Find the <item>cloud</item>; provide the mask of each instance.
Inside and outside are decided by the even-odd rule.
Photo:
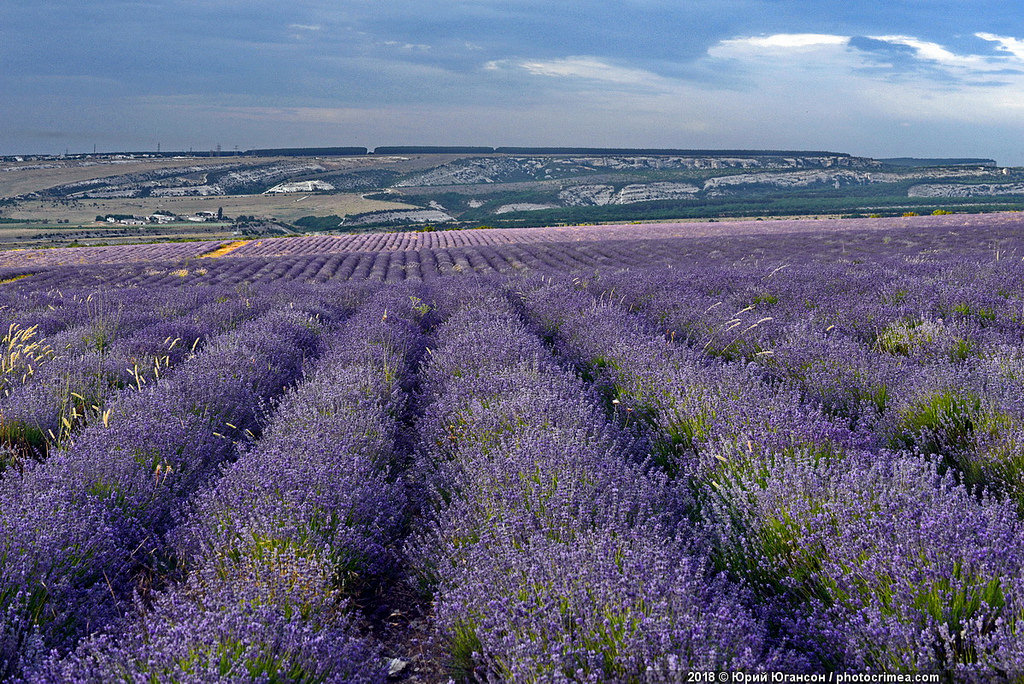
[[[476,131],[480,144],[635,144],[640,146],[815,147],[870,152],[917,137],[919,154],[940,143],[935,130],[959,131],[947,141],[968,156],[995,156],[1003,146],[1024,160],[1018,142],[1024,106],[1024,26],[1012,11],[956,13],[951,0],[920,3],[846,2],[842,13],[794,0],[637,0],[601,4],[482,0],[466,3],[394,2],[202,3],[70,3],[68,11],[54,14],[50,3],[10,0],[0,11],[12,39],[0,46],[0,89],[6,96],[0,115],[3,143],[18,148],[16,130],[104,130],[167,142],[172,128],[187,145],[197,136],[249,146],[265,146],[329,138],[456,142]],[[143,56],[106,39],[113,25],[126,41],[147,45]],[[171,96],[189,97],[190,107],[173,105]],[[161,102],[139,103],[146,96],[165,96]],[[988,148],[967,149],[968,139]]]
[[[598,57],[590,56],[569,56],[564,58],[545,60],[499,60],[487,62],[484,66],[485,70],[493,71],[497,70],[518,69],[534,76],[608,84],[633,88],[637,87],[664,91],[668,85],[668,80],[650,71],[613,64]]]
[[[713,56],[729,56],[768,52],[776,52],[781,53],[797,51],[805,52],[846,46],[850,40],[850,36],[808,33],[795,33],[791,34],[777,34],[755,37],[741,37],[723,40],[709,50],[709,54]]]
[[[955,53],[941,44],[912,36],[899,34],[866,36],[808,33],[782,33],[755,37],[743,36],[721,40],[707,49],[710,56],[725,56],[767,54],[782,56],[861,45],[867,42],[903,48],[918,58],[952,67],[987,69],[1005,65],[1005,58],[970,54],[964,55]],[[977,37],[1000,44],[1000,49],[1024,59],[1024,41],[978,32]]]
[[[790,94],[794,103],[803,102],[813,108],[815,96],[825,103],[831,98],[845,100],[862,112],[872,111],[884,117],[893,116],[914,120],[1013,123],[1024,106],[1024,40],[979,32],[974,36],[997,44],[997,54],[956,51],[942,44],[908,35],[847,36],[820,34],[780,34],[753,38],[743,37],[721,41],[707,51],[711,60],[727,58],[738,64],[752,86],[763,93]]]
[[[899,46],[905,46],[911,50],[916,58],[948,70],[953,73],[980,73],[1005,70],[1006,66],[1005,59],[973,54],[966,55],[956,54],[940,44],[922,40],[912,36],[896,35],[870,36],[870,39]]]
[[[1024,62],[1024,40],[1011,37],[1004,37],[989,33],[980,32],[975,34],[975,36],[984,40],[998,43],[998,50],[1008,53],[1014,57],[1018,61]]]
[[[426,52],[431,50],[432,46],[428,44],[410,43],[404,43],[400,41],[391,40],[383,41],[383,45],[390,47],[396,47],[402,50],[418,52]]]
[[[953,90],[975,88],[1019,94],[1024,90],[1024,40],[978,32],[974,37],[997,43],[997,53],[958,52],[940,43],[902,34],[890,34],[866,36],[807,33],[781,33],[766,36],[729,38],[712,45],[706,53],[711,62],[727,62],[751,83],[763,83],[756,76],[770,69],[776,78],[785,81],[806,78],[811,74],[829,74],[836,79],[861,79],[898,83],[902,86],[918,87],[920,91],[949,92]],[[990,98],[1003,107],[1007,98]]]
[[[995,43],[996,50],[954,48],[906,34],[864,36],[821,33],[779,33],[757,36],[735,36],[710,44],[703,56],[684,65],[613,60],[600,55],[580,55],[550,58],[492,60],[484,64],[485,73],[517,74],[529,82],[522,90],[540,90],[545,82],[556,84],[545,96],[594,111],[630,113],[631,121],[662,122],[681,132],[678,122],[690,122],[687,135],[718,134],[724,139],[751,140],[755,146],[788,145],[848,148],[852,139],[871,149],[884,134],[899,142],[914,138],[919,148],[938,142],[919,131],[991,126],[1018,129],[1024,99],[1024,40],[981,33],[975,37]]]

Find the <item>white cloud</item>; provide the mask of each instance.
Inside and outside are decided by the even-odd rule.
[[[609,115],[611,122],[628,110],[631,124],[646,130],[653,140],[669,131],[690,142],[678,146],[741,146],[818,148],[881,154],[887,150],[949,156],[997,156],[991,147],[968,148],[963,131],[979,128],[1019,130],[1024,101],[1024,72],[1024,40],[984,34],[977,37],[997,43],[997,51],[962,51],[907,35],[860,37],[819,33],[788,33],[752,37],[742,36],[714,43],[698,61],[674,67],[673,73],[699,72],[701,79],[672,76],[594,55],[541,59],[496,60],[484,64],[485,71],[512,73],[560,84],[544,97],[562,107]],[[948,140],[936,135],[938,130],[947,132]]]
[[[850,36],[825,34],[799,33],[801,34],[775,34],[767,36],[751,37],[742,37],[724,40],[711,48],[708,53],[714,56],[726,56],[746,54],[754,52],[776,52],[809,51],[839,47],[844,47],[849,44]]]
[[[999,36],[994,34],[978,32],[975,36],[984,40],[999,43],[998,50],[1008,53],[1018,60],[1024,62],[1024,40],[1016,38]]]
[[[404,43],[399,41],[389,40],[383,42],[383,45],[390,47],[397,47],[403,50],[408,51],[426,52],[432,49],[432,45],[424,44]]]
[[[831,86],[841,81],[848,90],[858,84],[872,84],[871,91],[891,85],[905,96],[909,89],[945,96],[952,92],[962,92],[984,97],[987,103],[1003,107],[1015,97],[1024,94],[1024,40],[984,33],[974,34],[979,38],[997,43],[999,55],[958,53],[939,43],[899,34],[865,37],[870,40],[908,49],[910,63],[879,60],[887,53],[859,45],[852,36],[812,33],[782,33],[764,36],[732,38],[720,41],[708,49],[702,65],[714,69],[724,60],[728,60],[735,73],[741,73],[748,84],[764,90],[776,91],[799,83]],[[631,89],[641,88],[656,93],[668,94],[679,92],[683,87],[701,89],[702,85],[589,55],[540,60],[498,60],[485,63],[484,70],[516,70],[540,77],[600,83]],[[931,67],[927,72],[913,68],[913,61]],[[805,89],[798,99],[806,99],[813,90]]]
[[[294,24],[290,24],[289,28],[293,30],[312,31],[320,31],[323,27],[320,25]]]
[[[1004,60],[978,55],[959,55],[937,43],[921,40],[911,36],[893,35],[870,36],[875,40],[908,47],[912,49],[918,59],[925,60],[940,66],[955,70],[964,70],[970,72],[986,72],[998,70],[1005,68]]]
[[[722,41],[707,51],[710,59],[727,58],[739,63],[745,75],[762,97],[790,97],[795,109],[802,102],[811,112],[832,103],[844,102],[861,113],[912,120],[1006,123],[1015,122],[1024,106],[1024,74],[1012,70],[1024,67],[1024,40],[979,33],[977,37],[998,43],[1000,55],[955,52],[941,44],[906,35],[869,36],[870,40],[907,48],[912,64],[896,64],[877,61],[886,53],[862,50],[852,37],[811,34],[784,34],[755,38],[740,38]],[[914,61],[930,67],[930,71],[919,71],[913,68]]]
[[[969,59],[956,55],[937,43],[924,41],[911,36],[897,35],[884,35],[880,36],[871,36],[872,39],[897,45],[902,45],[912,48],[919,57],[944,64],[959,66],[969,62]]]
[[[570,56],[564,58],[549,60],[499,60],[486,63],[483,67],[488,70],[499,70],[513,68],[525,71],[532,75],[552,78],[575,79],[585,81],[593,81],[624,86],[650,88],[664,90],[669,84],[668,80],[650,71],[616,65],[594,56]]]
[[[809,63],[808,58],[812,52],[816,61],[828,54],[833,66],[848,65],[869,65],[865,54],[856,49],[853,36],[807,33],[796,33],[749,37],[740,37],[723,40],[708,49],[707,55],[712,58],[749,61],[754,68],[758,61],[767,59]],[[912,58],[944,70],[952,77],[987,75],[1017,66],[1017,61],[1024,62],[1024,40],[977,32],[976,37],[997,43],[1003,55],[959,54],[938,43],[907,35],[888,35],[866,36],[871,40],[909,49]],[[876,61],[869,64],[877,68],[886,65]],[[895,70],[895,65],[887,64]]]
[[[905,100],[914,92],[921,100],[912,107],[929,108],[928,102],[932,97],[972,99],[977,103],[975,109],[1020,110],[1015,103],[1024,93],[1024,40],[978,32],[977,37],[997,43],[1001,55],[958,53],[939,43],[899,34],[863,37],[868,40],[903,49],[903,58],[889,61],[885,50],[875,50],[851,36],[824,34],[777,34],[768,36],[735,38],[721,41],[707,51],[710,60],[729,59],[751,81],[762,89],[779,90],[787,84],[805,83],[806,93],[793,93],[803,100],[816,86],[828,90],[833,84],[841,81],[847,89],[857,88],[875,95],[892,90],[893,97],[884,96],[883,100]],[[968,106],[963,106],[963,116],[972,109]]]

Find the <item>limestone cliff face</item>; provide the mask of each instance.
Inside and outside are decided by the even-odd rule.
[[[932,168],[898,173],[875,171],[841,170],[818,170],[787,172],[758,172],[709,178],[704,184],[703,189],[709,197],[725,195],[731,190],[741,189],[745,186],[763,185],[781,189],[831,185],[837,188],[854,185],[861,185],[877,183],[894,183],[908,180],[977,177],[992,176],[996,171],[992,169]]]
[[[908,196],[915,197],[957,198],[995,196],[1002,195],[1024,195],[1024,183],[988,184],[962,184],[952,183],[950,184],[921,184],[912,186],[908,192]]]
[[[618,205],[660,200],[669,200],[702,197],[712,198],[740,194],[759,187],[781,190],[818,187],[840,187],[884,183],[896,183],[908,180],[940,180],[945,178],[990,177],[996,172],[990,169],[962,169],[936,168],[902,172],[894,172],[836,168],[790,171],[756,171],[718,176],[707,179],[702,185],[682,182],[664,182],[636,183],[620,186],[604,183],[590,183],[582,182],[565,186],[557,196],[563,206],[595,206]],[[956,197],[1002,194],[1024,194],[1024,184],[920,184],[911,189],[911,196]]]
[[[48,189],[42,194],[77,199],[108,198],[127,198],[147,195],[172,197],[177,196],[204,196],[241,193],[252,188],[286,182],[288,178],[326,171],[320,163],[308,162],[288,162],[254,165],[250,162],[233,162],[220,165],[194,166],[184,166],[130,174],[123,174],[58,185]],[[211,177],[216,177],[216,182],[210,182]]]
[[[600,206],[612,204],[628,204],[648,201],[687,198],[696,196],[700,191],[698,186],[686,183],[664,182],[656,182],[645,184],[629,184],[616,191],[615,186],[600,184],[584,184],[567,187],[559,193],[559,200],[567,206]]]
[[[559,201],[568,206],[602,206],[615,203],[615,186],[598,184],[583,184],[569,187],[559,192]]]
[[[782,191],[807,188],[841,188],[861,185],[901,183],[907,181],[933,181],[995,178],[998,169],[978,167],[927,167],[900,169],[882,168],[883,164],[874,159],[829,155],[796,157],[774,156],[737,156],[603,155],[489,156],[456,159],[406,177],[393,186],[400,188],[419,188],[480,185],[546,181],[553,194],[557,192],[557,205],[570,207],[620,205],[663,200],[728,197],[765,189]],[[704,181],[668,180],[622,184],[607,175],[633,173],[673,171],[700,170],[711,176]],[[551,208],[555,207],[541,194],[538,199],[501,205],[494,213],[503,213]],[[953,190],[946,186],[938,189],[918,188],[916,192],[941,193],[933,196],[970,196],[961,193],[1006,194],[1007,189],[978,190],[983,186]]]
[[[866,184],[876,182],[897,182],[900,178],[899,174],[845,170],[841,171],[816,170],[784,173],[761,172],[717,177],[709,179],[704,183],[704,189],[708,196],[718,196],[726,194],[733,190],[748,186],[764,185],[782,189],[830,185],[836,187]]]
[[[880,163],[866,158],[836,156],[784,157],[780,156],[732,157],[695,157],[648,155],[624,156],[577,156],[503,157],[474,157],[455,160],[409,177],[397,183],[395,187],[413,187],[500,183],[572,177],[577,174],[623,171],[652,170],[680,170],[735,169],[752,170],[765,169],[788,170],[850,168],[866,169],[878,167]]]

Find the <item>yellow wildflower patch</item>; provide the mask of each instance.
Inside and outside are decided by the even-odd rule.
[[[250,242],[249,240],[238,240],[222,246],[208,253],[201,255],[204,258],[217,258],[222,257]]]

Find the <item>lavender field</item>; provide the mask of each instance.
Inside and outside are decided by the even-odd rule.
[[[911,220],[692,224],[295,238],[256,243],[105,247],[103,253],[0,255],[0,680],[35,682],[300,682],[471,681],[687,682],[700,673],[916,673],[947,681],[1020,681],[1024,668],[1024,217],[1002,215]]]

